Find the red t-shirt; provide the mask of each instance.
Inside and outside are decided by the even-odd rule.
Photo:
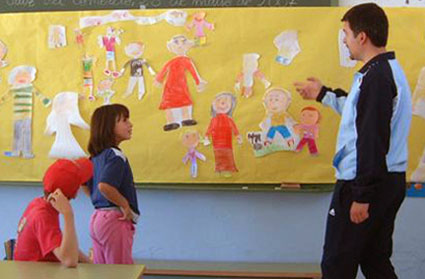
[[[62,238],[59,222],[59,213],[53,207],[53,206],[44,199],[40,197],[31,201],[20,220],[18,227],[18,235],[14,255],[14,260],[27,261],[46,261],[57,262],[59,261],[53,252],[54,249],[60,246]]]

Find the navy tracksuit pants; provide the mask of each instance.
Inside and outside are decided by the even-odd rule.
[[[405,172],[401,173],[389,173],[376,188],[375,194],[369,206],[369,218],[360,224],[353,224],[350,219],[350,210],[352,202],[351,186],[354,181],[346,181],[338,180],[335,187],[328,215],[324,248],[321,266],[324,279],[355,279],[359,266],[367,279],[398,279],[390,260],[392,253],[392,237],[396,215],[404,199],[406,189]]]

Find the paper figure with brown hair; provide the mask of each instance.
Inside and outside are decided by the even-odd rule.
[[[166,79],[163,91],[162,99],[159,108],[161,110],[165,110],[167,123],[163,128],[164,131],[168,131],[177,129],[181,126],[179,125],[186,126],[196,125],[197,123],[192,116],[193,102],[189,90],[186,77],[186,71],[188,71],[196,82],[198,92],[202,92],[205,88],[206,82],[201,78],[196,69],[191,58],[187,56],[187,52],[194,46],[193,41],[189,40],[183,35],[177,35],[167,42],[167,46],[170,52],[174,53],[176,56],[165,64],[162,69],[156,77],[155,84],[158,88],[162,86],[162,82]]]
[[[318,156],[318,149],[316,143],[317,138],[318,140],[319,134],[319,124],[321,116],[320,111],[316,108],[312,106],[306,106],[301,111],[300,123],[295,125],[294,126],[294,131],[300,135],[301,139],[296,148],[294,152],[300,152],[307,143],[309,151],[312,156]]]
[[[238,171],[234,159],[232,138],[236,135],[237,142],[242,145],[242,136],[240,135],[236,125],[232,118],[232,115],[236,105],[236,98],[231,92],[224,92],[217,95],[213,101],[211,108],[212,119],[211,120],[205,135],[206,139],[211,138],[215,157],[215,171],[227,177],[231,177],[231,173]],[[204,144],[208,144],[208,140],[207,142]]]

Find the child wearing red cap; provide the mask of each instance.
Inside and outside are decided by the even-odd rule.
[[[30,202],[19,222],[18,229],[18,235],[14,255],[14,260],[27,261],[45,261],[60,262],[68,267],[75,267],[78,262],[90,262],[87,256],[82,253],[78,248],[78,242],[74,224],[73,210],[68,200],[76,197],[79,187],[92,177],[93,171],[93,165],[89,159],[83,158],[75,161],[64,159],[60,159],[56,161],[48,168],[43,179],[44,191],[44,197],[39,197]],[[63,214],[64,224],[64,229],[62,233],[59,223],[59,214]]]
[[[93,113],[91,121],[91,134],[88,148],[94,167],[93,179],[89,181],[83,189],[90,195],[93,204],[96,209],[91,218],[90,225],[90,234],[93,241],[93,262],[103,264],[133,264],[132,248],[136,224],[139,213],[136,190],[134,184],[132,171],[128,160],[118,146],[122,141],[131,139],[132,125],[129,119],[129,110],[124,105],[118,104],[100,106]]]

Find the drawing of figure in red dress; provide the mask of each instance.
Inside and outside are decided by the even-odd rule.
[[[161,110],[165,110],[166,116],[166,125],[162,128],[166,131],[177,129],[181,126],[188,126],[195,125],[198,123],[192,117],[192,112],[193,102],[188,87],[186,75],[186,70],[190,73],[196,83],[197,91],[202,92],[205,88],[206,82],[201,78],[196,69],[191,58],[186,55],[189,49],[193,47],[194,45],[193,41],[189,40],[183,35],[176,35],[166,44],[170,52],[176,54],[176,56],[165,64],[155,79],[155,86],[161,87],[165,79],[162,98],[159,108]]]
[[[232,139],[235,135],[238,143],[242,145],[242,138],[232,118],[232,114],[236,105],[236,98],[232,93],[224,92],[217,95],[212,103],[211,110],[212,117],[209,126],[205,135],[206,139],[211,138],[215,157],[215,171],[226,177],[230,177],[232,172],[237,172],[238,170],[236,167],[233,152]]]

